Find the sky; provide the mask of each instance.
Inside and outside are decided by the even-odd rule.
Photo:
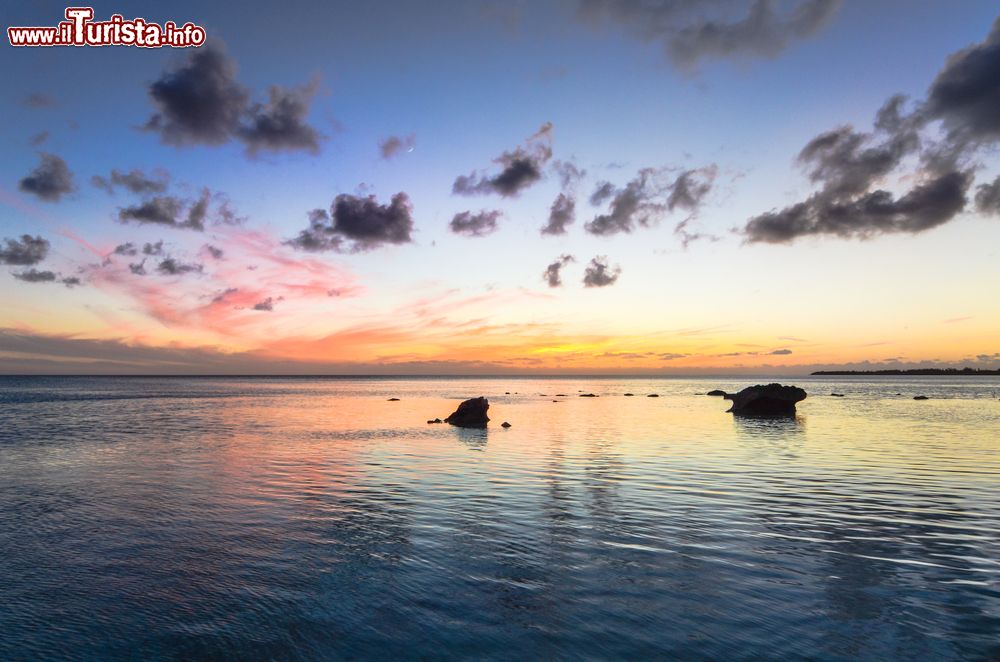
[[[0,201],[0,374],[800,374],[821,368],[1000,367],[1000,26],[993,1],[690,0],[578,0],[422,3],[378,0],[369,2],[95,3],[95,21],[114,15],[205,27],[207,42],[192,48],[2,46]],[[67,5],[28,0],[3,3],[0,22],[7,26],[56,26]]]

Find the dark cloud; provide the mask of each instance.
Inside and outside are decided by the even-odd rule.
[[[49,131],[42,131],[32,135],[29,139],[28,143],[32,146],[39,146],[48,140],[50,136]]]
[[[542,125],[539,130],[525,141],[524,145],[518,147],[514,150],[505,152],[493,161],[503,168],[498,174],[490,175],[475,171],[469,175],[456,178],[452,190],[453,194],[470,195],[496,193],[504,197],[514,197],[541,179],[543,167],[552,158],[552,124],[549,122]]]
[[[941,120],[953,143],[964,145],[1000,139],[1000,115],[997,111],[1000,106],[1000,17],[994,21],[991,31],[982,42],[972,45],[951,55],[932,83],[928,93],[925,111],[930,118]]]
[[[239,137],[246,144],[250,154],[255,154],[260,150],[287,151],[304,150],[317,154],[322,136],[306,122],[310,104],[318,86],[315,82],[305,86],[296,88],[285,88],[273,85],[269,90],[269,98],[267,104],[253,104],[249,109],[247,123],[239,129]]]
[[[569,192],[574,190],[577,183],[586,176],[586,170],[579,168],[576,164],[571,161],[563,161],[559,160],[554,162],[552,168],[559,178],[561,189],[565,192]]]
[[[766,213],[750,219],[743,231],[749,242],[785,243],[806,235],[828,235],[863,238],[886,233],[918,233],[949,221],[964,208],[972,177],[970,172],[951,172],[917,185],[904,195],[896,199],[889,191],[878,190],[845,200],[832,199],[817,193],[805,201],[780,210]]]
[[[705,197],[712,188],[717,168],[713,166],[683,171],[673,178],[667,169],[645,168],[639,171],[638,175],[622,189],[615,188],[608,213],[599,215],[584,225],[590,234],[602,236],[631,232],[640,227],[648,227],[655,224],[668,212],[680,209],[693,214],[697,212]],[[598,192],[604,193],[603,186],[591,197],[592,202]]]
[[[156,268],[159,273],[172,276],[177,275],[181,275],[189,273],[201,273],[205,267],[201,264],[195,263],[187,263],[181,262],[172,257],[167,257],[159,262]]]
[[[145,259],[138,263],[130,263],[128,266],[131,273],[135,275],[143,276],[147,274],[145,267]]]
[[[564,193],[560,193],[551,206],[547,224],[541,230],[542,234],[558,235],[565,234],[567,226],[571,224],[575,221],[575,200]]]
[[[210,45],[193,51],[181,65],[165,73],[149,87],[149,93],[158,110],[143,127],[159,134],[164,143],[181,146],[195,144],[219,145],[236,138],[245,144],[249,153],[254,154],[261,150],[297,150],[318,151],[321,135],[304,120],[317,87],[315,83],[296,88],[270,87],[267,103],[251,103],[249,91],[236,80],[236,65],[218,45]]]
[[[107,178],[99,175],[92,176],[91,183],[96,187],[106,191],[112,193],[115,187],[123,187],[133,193],[140,194],[164,193],[169,183],[169,175],[163,171],[158,171],[154,177],[146,176],[141,170],[135,169],[128,172],[122,172],[114,168]]]
[[[31,108],[46,108],[54,106],[56,102],[54,98],[47,94],[35,92],[27,95],[23,100],[24,105]]]
[[[604,287],[614,284],[618,279],[621,273],[620,266],[610,267],[606,256],[596,256],[590,262],[585,269],[583,282],[586,287]]]
[[[68,287],[73,287],[81,284],[81,280],[77,277],[63,277],[50,270],[39,270],[34,268],[30,268],[20,272],[11,272],[15,279],[28,283],[46,283],[58,281]]]
[[[205,188],[197,200],[187,201],[171,195],[155,196],[135,205],[119,208],[118,215],[119,221],[124,223],[133,222],[140,224],[148,224],[161,225],[178,229],[204,230],[212,197],[212,193]],[[224,222],[224,218],[220,217],[219,221]]]
[[[286,243],[298,249],[310,251],[333,251],[361,252],[375,249],[387,244],[401,244],[410,242],[413,229],[412,206],[406,193],[400,192],[393,196],[389,204],[379,204],[374,195],[363,197],[344,194],[336,196],[329,213],[321,208],[309,212],[310,225],[297,236]]]
[[[144,243],[142,250],[142,254],[149,256],[160,256],[164,255],[163,240],[160,240],[154,243]]]
[[[776,349],[768,353],[770,355],[791,355],[793,352],[789,349]]]
[[[25,192],[30,193],[45,201],[57,201],[65,194],[74,191],[73,175],[64,160],[56,155],[48,153],[40,153],[40,164],[27,176],[19,181],[19,189]]]
[[[213,297],[212,302],[216,304],[225,302],[230,296],[237,293],[240,289],[231,287],[224,290],[220,292]]]
[[[797,159],[820,189],[802,202],[751,218],[743,229],[748,242],[787,243],[807,234],[865,238],[884,233],[918,233],[949,221],[964,210],[976,166],[973,159],[979,149],[1000,139],[1000,121],[995,111],[1000,98],[1000,18],[985,41],[953,54],[932,84],[926,99],[910,113],[904,112],[905,97],[898,95],[889,98],[876,115],[873,133],[863,133],[846,126],[821,134],[808,143]],[[898,197],[878,187],[890,175],[904,165],[911,154],[918,154],[920,170],[909,178],[919,182]],[[977,207],[981,196],[988,208],[991,185],[981,185],[977,194]],[[931,123],[939,121],[942,131],[923,132]]]
[[[561,269],[570,263],[575,261],[574,257],[568,254],[564,254],[548,265],[543,273],[543,278],[547,283],[549,287],[558,287],[562,285],[561,273]]]
[[[249,92],[235,80],[236,65],[218,46],[207,46],[192,51],[182,66],[166,73],[149,87],[149,93],[158,110],[147,122],[146,128],[159,133],[163,142],[174,145],[203,144],[215,145],[229,141],[238,130],[249,103]]]
[[[15,266],[30,266],[35,265],[45,259],[48,254],[50,247],[49,241],[39,236],[24,234],[18,239],[5,238],[4,243],[0,250],[0,264]]]
[[[498,210],[483,210],[474,214],[470,211],[466,211],[455,214],[449,225],[451,232],[470,237],[482,237],[495,232],[498,228],[497,221],[502,216],[502,212]]]
[[[12,272],[12,275],[17,279],[25,282],[32,283],[53,282],[57,279],[57,275],[53,272],[48,270],[39,270],[33,268],[20,272]]]
[[[603,181],[597,184],[594,191],[590,196],[589,201],[591,205],[597,207],[602,205],[614,195],[615,191],[615,187],[611,182]]]
[[[1000,216],[1000,177],[998,177],[991,183],[983,184],[978,187],[975,199],[977,210],[982,213]]]
[[[112,252],[113,254],[122,256],[133,257],[138,254],[138,250],[135,244],[131,242],[126,242],[126,243],[117,245]]]
[[[392,135],[379,142],[379,150],[382,158],[388,160],[402,152],[407,151],[412,151],[415,147],[415,135],[411,134],[406,136],[398,136]]]
[[[204,250],[215,260],[219,260],[223,259],[224,255],[224,250],[213,245],[207,244],[204,246]]]
[[[617,21],[644,40],[660,43],[668,57],[681,69],[693,69],[703,60],[729,58],[736,59],[748,56],[775,57],[795,42],[813,35],[826,25],[839,8],[840,0],[796,0],[780,3],[775,0],[760,0],[729,2],[714,0],[657,0],[646,2],[631,0],[580,0],[580,15],[591,22]]]
[[[256,311],[265,311],[270,312],[274,310],[274,300],[272,297],[268,297],[265,299],[255,304],[252,309]]]

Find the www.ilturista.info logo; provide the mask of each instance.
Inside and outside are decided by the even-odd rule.
[[[54,27],[8,27],[7,32],[10,44],[15,47],[90,46],[134,46],[146,48],[175,47],[198,47],[206,42],[206,29],[189,22],[180,27],[171,20],[162,25],[137,18],[126,20],[119,14],[115,14],[107,21],[93,21],[94,11],[92,7],[69,7],[65,9],[65,20]]]

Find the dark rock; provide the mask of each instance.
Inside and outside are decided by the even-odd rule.
[[[585,394],[580,394],[579,397],[589,397],[587,398],[600,397],[592,393],[583,393]]]
[[[434,418],[436,419],[428,420],[427,423],[430,424],[438,424],[443,423],[442,419],[438,418]]]
[[[913,400],[929,400],[929,396],[919,395],[918,396],[914,396]]]
[[[568,397],[564,394],[556,394],[555,398],[556,397]]]
[[[632,397],[635,395],[631,393],[626,393],[625,392],[624,397]]]
[[[459,427],[470,428],[486,428],[489,420],[487,413],[489,406],[488,400],[484,397],[470,399],[462,402],[455,411],[444,420],[446,422]]]
[[[657,398],[660,396],[657,394],[650,394],[646,396],[650,398]]]
[[[838,393],[830,393],[831,397],[844,397],[844,394]]]
[[[724,398],[732,401],[733,405],[728,411],[737,415],[752,416],[790,416],[795,414],[795,404],[808,396],[802,388],[772,383],[767,385],[756,385],[742,390],[735,394],[726,394]]]
[[[510,395],[510,392],[505,392],[505,395]]]
[[[511,426],[512,425],[508,422],[504,421],[501,425],[501,427],[506,428],[510,428]]]
[[[720,390],[714,390],[708,391],[706,395],[711,396],[720,396],[724,397],[728,394],[724,391]]]
[[[396,401],[400,401],[400,399],[398,398],[392,397],[394,398],[389,398],[388,401],[392,402]]]

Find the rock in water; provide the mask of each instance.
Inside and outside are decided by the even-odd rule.
[[[719,390],[714,390],[708,391],[706,395],[711,396],[725,396],[727,395],[725,391]]]
[[[726,394],[724,398],[733,402],[732,406],[728,411],[737,415],[752,416],[791,416],[795,414],[795,404],[807,397],[806,392],[801,388],[773,383],[766,385],[756,385],[742,390],[735,394]]]
[[[470,428],[486,428],[489,420],[487,413],[489,406],[488,400],[484,397],[470,399],[462,402],[455,411],[445,419],[445,422],[459,427]]]
[[[510,428],[511,426],[511,424],[509,422],[505,421],[501,424],[501,427],[506,428]]]
[[[928,396],[920,395],[913,397],[914,400],[928,400],[929,398]]]

